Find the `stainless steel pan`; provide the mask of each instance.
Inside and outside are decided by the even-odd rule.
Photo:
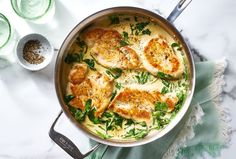
[[[55,85],[58,98],[63,111],[73,124],[90,138],[100,143],[109,145],[113,146],[124,147],[129,147],[141,145],[148,143],[160,138],[166,134],[176,126],[181,120],[186,113],[190,105],[191,100],[193,95],[195,83],[195,71],[193,59],[190,51],[179,31],[174,27],[172,23],[191,1],[192,0],[181,0],[171,13],[169,17],[166,19],[155,13],[151,11],[139,8],[131,7],[118,7],[106,9],[98,12],[88,17],[78,24],[69,34],[64,41],[59,51],[58,56],[56,61],[55,72]],[[102,17],[111,15],[112,14],[128,14],[151,18],[155,21],[171,35],[181,44],[183,48],[183,52],[185,53],[188,60],[188,64],[190,69],[190,80],[191,78],[190,90],[186,100],[183,106],[176,116],[169,125],[168,125],[161,131],[154,135],[149,135],[142,139],[137,141],[128,141],[130,142],[108,140],[102,139],[86,130],[83,126],[76,121],[67,108],[66,104],[64,102],[64,97],[66,93],[67,77],[70,67],[64,63],[64,59],[71,45],[80,32],[91,25],[98,19]],[[86,154],[81,154],[79,150],[73,143],[73,142],[63,135],[55,131],[54,128],[55,124],[62,112],[61,111],[58,117],[57,117],[50,130],[49,134],[52,139],[62,148],[69,154],[74,158],[84,158],[97,148],[98,148],[99,144],[93,148]]]

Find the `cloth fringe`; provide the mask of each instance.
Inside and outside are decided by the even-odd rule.
[[[221,129],[221,136],[223,140],[224,145],[228,146],[230,143],[232,131],[232,127],[228,124],[231,120],[229,109],[226,108],[228,107],[223,106],[221,102],[222,102],[221,95],[224,84],[225,86],[224,77],[224,73],[226,66],[227,68],[227,63],[225,59],[216,62],[216,65],[213,79],[212,83],[209,87],[210,92],[213,98],[212,101],[216,104],[214,104],[219,113],[220,124],[222,128]],[[163,157],[163,159],[172,159],[176,158],[180,148],[186,147],[186,142],[191,139],[195,136],[194,129],[194,127],[202,122],[201,119],[204,114],[203,110],[199,104],[195,104],[197,105],[193,105],[192,109],[186,122],[183,128],[176,139],[166,152]]]
[[[216,62],[216,67],[214,75],[214,79],[212,85],[212,91],[211,93],[215,95],[216,94],[218,95],[213,98],[213,101],[216,109],[219,114],[220,123],[221,129],[222,131],[220,132],[225,146],[229,146],[231,141],[231,137],[232,133],[233,133],[232,128],[230,125],[231,120],[230,112],[227,106],[223,105],[222,102],[222,98],[220,94],[223,90],[222,86],[225,85],[224,76],[224,71],[227,66],[227,63],[225,59]]]
[[[201,118],[204,114],[204,113],[201,107],[197,104],[193,106],[188,118],[183,127],[183,128],[176,139],[164,155],[163,158],[164,159],[172,159],[176,158],[179,149],[186,146],[186,141],[191,139],[195,136],[194,131],[194,127],[200,123],[201,122]]]

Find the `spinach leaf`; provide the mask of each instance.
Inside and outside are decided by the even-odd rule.
[[[121,83],[116,82],[115,86],[117,89],[121,89],[122,87]]]
[[[168,75],[162,72],[159,72],[158,71],[157,76],[162,79],[166,79],[170,80],[174,78],[170,75]]]
[[[97,70],[94,68],[95,64],[95,63],[93,59],[84,59],[83,61],[88,65],[91,70]]]
[[[80,40],[79,36],[77,39],[76,37],[76,43],[80,48],[84,48],[88,46],[86,44],[85,41]]]
[[[105,114],[102,116],[107,118],[106,119],[105,121],[104,118],[101,120],[104,120],[106,124],[106,131],[117,129],[119,127],[123,128],[122,127],[122,126],[124,119],[122,117],[115,113],[107,113],[109,114]]]
[[[147,83],[148,80],[150,76],[150,73],[148,72],[142,72],[135,76],[137,79],[138,83],[143,84]]]
[[[122,32],[124,33],[122,33],[125,41],[129,41],[128,40],[129,36],[128,38],[128,33],[124,31]]]
[[[102,116],[108,118],[112,117],[113,116],[110,112],[106,111],[105,111]]]
[[[120,47],[123,47],[129,45],[128,37],[129,39],[128,34],[128,33],[124,31],[123,30],[122,36],[123,34],[123,38],[120,42]]]
[[[68,105],[70,101],[74,98],[76,98],[72,95],[66,95],[64,98],[65,103]]]
[[[143,29],[150,23],[148,22],[142,22],[138,23],[134,24],[136,25],[130,24],[131,32],[132,36],[135,32],[135,35],[140,35],[142,32],[142,34],[146,34],[150,35],[151,33],[152,32],[148,29],[144,29],[146,30]]]
[[[117,93],[116,89],[113,93],[112,91],[112,94],[110,100],[111,101],[114,99]]]
[[[77,37],[76,39],[76,43],[80,48],[80,52],[84,53],[84,55],[87,51],[88,46],[87,45],[85,42],[86,41],[81,40],[80,37]]]
[[[78,108],[75,114],[74,113],[75,119],[79,122],[81,122],[85,120],[85,117],[86,113],[79,109]]]
[[[128,119],[125,121],[127,121],[125,125],[131,126],[130,125],[134,124],[134,121],[132,119]]]
[[[126,138],[133,137],[137,140],[138,140],[145,137],[148,133],[149,131],[146,129],[138,129],[132,128],[134,129],[131,129],[126,133],[124,137]]]
[[[72,114],[73,116],[76,112],[77,110],[78,109],[72,106],[68,106],[69,110]]]
[[[144,121],[142,122],[136,123],[142,126],[143,127],[147,127],[146,121],[145,123]]]
[[[167,87],[169,87],[171,83],[168,81],[162,79],[162,83]]]
[[[147,130],[140,129],[138,132],[136,132],[135,136],[134,136],[136,140],[138,140],[144,138],[146,135],[147,137],[147,135],[149,131]],[[136,129],[136,131],[137,131],[137,130]]]
[[[126,138],[131,137],[135,135],[135,128],[131,129],[126,133],[124,137]]]
[[[106,131],[113,130],[116,128],[113,123],[114,123],[114,119],[113,118],[108,120],[107,119],[106,126]]]
[[[171,46],[172,48],[176,47],[180,47],[181,46],[177,43],[172,43]]]
[[[96,113],[94,112],[96,111],[94,107],[92,110],[90,110],[87,114],[90,120],[91,121],[95,124],[97,124],[101,123],[101,120],[99,118],[95,117],[94,113]]]
[[[177,96],[179,100],[178,102],[179,104],[183,104],[184,101],[186,97],[186,94],[182,93],[184,92],[182,91],[178,93],[177,92]]]
[[[137,31],[141,32],[149,23],[150,22],[139,22],[141,23],[137,23],[135,27]]]
[[[64,60],[67,64],[69,64],[75,62],[81,62],[83,59],[84,54],[81,52],[79,53],[73,53],[67,54],[67,55]]]
[[[169,92],[168,88],[164,86],[161,91],[161,94],[165,94]]]
[[[153,129],[157,129],[158,130],[162,128],[170,122],[170,119],[163,117],[166,115],[167,109],[168,109],[166,104],[164,103],[159,102],[159,103],[156,104],[155,110],[153,113],[152,111],[153,123],[154,121],[153,125],[157,126]]]
[[[147,35],[151,35],[151,31],[148,29],[146,29],[142,31],[142,34],[145,35],[146,34]]]
[[[105,134],[97,130],[96,131],[97,135],[104,139],[107,139],[113,137],[107,134]]]
[[[158,129],[160,129],[164,127],[165,125],[169,124],[170,120],[171,119],[163,118],[157,118],[157,125]]]
[[[115,113],[114,116],[114,121],[115,125],[116,125],[122,128],[122,124],[124,119],[122,117]]]
[[[116,15],[111,15],[110,17],[109,15],[110,23],[111,24],[119,24],[120,22],[120,20],[118,16]]]
[[[85,104],[85,110],[83,111],[79,109],[76,109],[76,112],[74,113],[75,119],[79,122],[81,122],[85,120],[86,113],[87,114],[90,112],[92,101],[91,99],[88,99]]]
[[[187,76],[189,76],[187,71],[184,71],[183,74],[184,79],[187,81],[189,77]]]
[[[88,99],[85,104],[85,111],[86,113],[90,111],[92,103],[92,100],[90,99]]]
[[[109,76],[110,75],[115,79],[119,78],[121,75],[123,71],[121,70],[123,69],[117,68],[111,68],[108,70],[106,70],[106,72]]]
[[[168,109],[168,107],[166,103],[162,102],[157,102],[155,105],[155,111],[161,111],[166,112]]]
[[[120,47],[123,47],[129,45],[129,43],[125,42],[127,41],[121,40],[120,43]]]
[[[171,46],[174,51],[174,48],[178,48],[176,49],[180,51],[181,49],[180,45],[177,43],[172,43]]]

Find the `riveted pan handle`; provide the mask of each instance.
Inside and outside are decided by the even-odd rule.
[[[192,0],[180,0],[180,2],[176,5],[174,9],[170,14],[167,19],[169,22],[173,23],[182,12],[190,3]]]
[[[62,134],[54,130],[55,125],[62,113],[62,111],[61,110],[59,114],[53,123],[50,129],[49,134],[50,138],[65,151],[72,157],[75,159],[82,159],[84,158],[97,149],[100,145],[100,144],[95,145],[95,146],[86,153],[84,154],[82,154],[74,143],[68,138]]]

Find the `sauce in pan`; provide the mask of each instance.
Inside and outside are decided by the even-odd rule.
[[[165,126],[169,124],[184,103],[189,87],[189,69],[187,63],[187,59],[183,52],[180,44],[162,28],[158,24],[147,18],[124,15],[113,15],[102,19],[81,33],[73,43],[65,59],[66,63],[72,66],[68,78],[67,94],[65,100],[69,110],[78,122],[103,139],[136,140],[143,138],[150,133],[162,130]]]

